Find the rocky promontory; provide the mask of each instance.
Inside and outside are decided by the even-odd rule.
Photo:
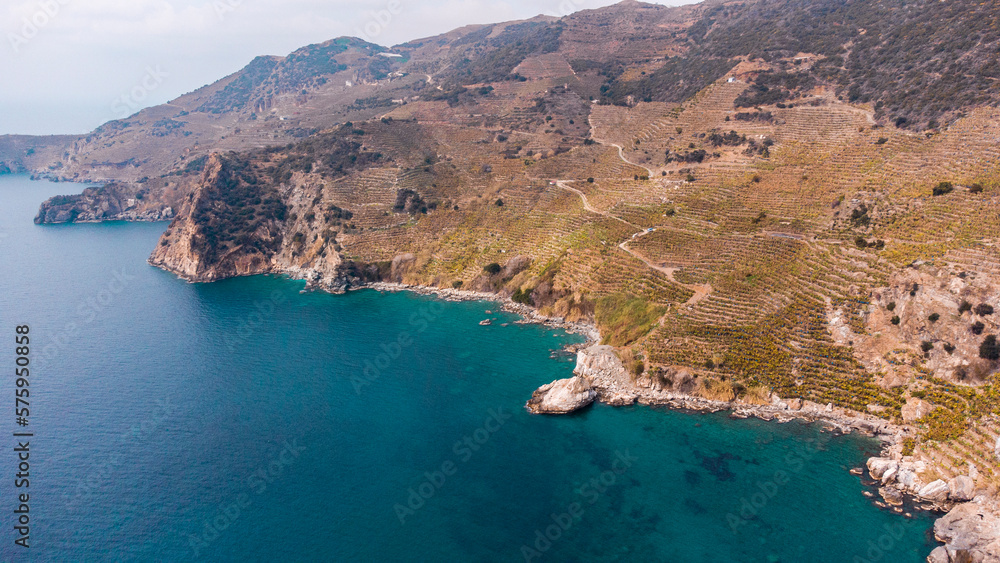
[[[588,380],[580,376],[560,380],[544,385],[535,391],[526,406],[529,411],[535,414],[567,414],[581,409],[592,404],[597,395],[596,391],[591,386]]]
[[[937,540],[946,543],[934,550],[928,558],[928,563],[984,563],[1000,561],[1000,503],[994,498],[979,496],[970,502],[958,505],[935,523],[934,532]]]
[[[52,224],[82,222],[125,221],[162,221],[172,219],[175,213],[170,206],[144,201],[142,191],[134,187],[122,184],[109,184],[105,186],[86,188],[81,194],[65,196],[55,196],[42,203],[34,220],[35,224]]]

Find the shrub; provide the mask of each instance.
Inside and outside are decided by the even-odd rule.
[[[985,327],[983,323],[978,321],[972,325],[970,329],[973,334],[978,335],[982,333]]]
[[[940,315],[937,313],[931,313],[933,314],[929,315],[928,319],[931,323],[935,323],[936,322],[940,319]]]
[[[933,342],[927,341],[923,341],[921,344],[921,349],[925,354],[932,350],[934,346]]]
[[[460,289],[464,284],[465,283],[461,280],[457,280],[452,283],[452,287],[455,289]]]
[[[491,275],[496,275],[502,271],[502,267],[497,263],[491,263],[483,267],[483,271]]]
[[[511,299],[516,302],[527,305],[532,305],[531,295],[531,291],[526,291],[521,288],[519,288],[512,293]]]
[[[855,242],[856,246],[860,249],[865,249],[868,245],[867,240],[863,237],[860,236],[856,237]]]
[[[686,177],[686,181],[689,183],[691,183],[695,182],[696,179],[694,175],[690,174],[689,173]]]
[[[886,309],[891,312],[895,310],[896,306],[896,301],[895,303],[894,301],[887,304]]]
[[[990,305],[985,303],[981,303],[975,307],[975,313],[980,316],[988,316],[994,314],[994,308]]]
[[[933,196],[940,196],[945,195],[952,192],[954,188],[953,184],[950,182],[941,182],[933,188],[932,193]]]
[[[963,314],[966,312],[971,311],[972,307],[971,303],[965,300],[964,300],[960,303],[959,308],[959,315]]]
[[[505,204],[504,203],[502,199],[497,199],[495,203],[495,204],[497,207],[501,207]]]
[[[594,183],[595,179],[593,177],[589,177],[588,179],[587,177],[587,182],[590,183]]]
[[[894,325],[899,325],[901,320],[899,316],[898,315],[892,317],[891,322]]]
[[[982,184],[978,183],[973,183],[969,188],[969,192],[973,194],[977,194],[983,192],[983,188]]]
[[[903,439],[902,448],[902,456],[909,456],[913,455],[915,449],[916,443],[916,439],[911,437]]]
[[[981,358],[994,361],[1000,359],[1000,343],[998,343],[996,335],[987,335],[981,345],[980,344],[979,354]]]
[[[735,387],[732,382],[713,380],[715,379],[709,379],[703,381],[696,393],[704,398],[717,401],[728,402],[735,400],[736,396]]]
[[[746,403],[760,405],[768,405],[771,401],[771,391],[766,385],[755,385],[747,388],[742,394],[741,399]]]
[[[956,349],[955,345],[954,345],[950,343],[945,343],[943,346],[944,350],[949,354],[952,354],[955,350]]]

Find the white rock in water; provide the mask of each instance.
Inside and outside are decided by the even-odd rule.
[[[878,479],[882,479],[883,475],[891,468],[895,471],[899,463],[894,460],[886,458],[872,457],[867,462],[867,466],[873,478]]]
[[[589,405],[593,402],[597,394],[586,379],[578,376],[568,379],[558,380],[543,386],[535,391],[526,406],[531,413],[538,414],[565,414],[576,411]]]

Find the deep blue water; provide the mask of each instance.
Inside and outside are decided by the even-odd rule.
[[[848,473],[877,448],[870,439],[832,436],[814,425],[769,423],[655,409],[594,407],[581,414],[562,418],[530,416],[521,408],[536,386],[572,373],[572,359],[553,353],[577,337],[534,325],[478,326],[492,303],[444,303],[422,296],[361,291],[342,296],[301,292],[303,283],[274,277],[245,278],[204,285],[190,285],[144,263],[166,224],[35,226],[31,221],[40,200],[57,193],[80,191],[78,186],[31,182],[22,176],[0,176],[0,327],[4,373],[0,390],[0,560],[15,561],[583,561],[771,562],[922,561],[931,548],[929,516],[908,520],[879,509],[863,496],[860,479]],[[31,335],[30,550],[14,547],[14,327],[26,323]]]

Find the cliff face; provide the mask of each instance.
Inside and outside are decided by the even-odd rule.
[[[224,156],[215,154],[210,156],[200,182],[181,205],[176,217],[164,234],[149,260],[150,264],[162,268],[190,281],[205,282],[232,277],[277,272],[287,273],[334,290],[347,284],[346,279],[362,273],[344,268],[341,256],[331,248],[328,253],[326,246],[327,241],[318,232],[298,233],[294,236],[284,236],[294,220],[287,217],[286,198],[295,199],[296,188],[287,188],[284,192],[257,178],[253,162],[230,155]]]

